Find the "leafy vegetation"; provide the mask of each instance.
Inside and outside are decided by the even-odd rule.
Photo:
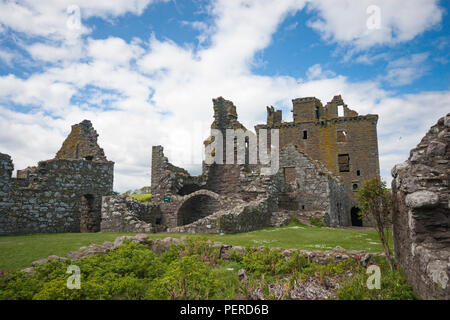
[[[391,191],[386,187],[386,183],[377,177],[365,180],[357,194],[357,198],[362,211],[362,215],[370,216],[375,222],[376,229],[390,268],[392,271],[394,267],[394,264],[389,243],[389,237],[392,232],[391,227],[391,219],[393,208],[393,200]]]
[[[325,224],[320,220],[319,219],[314,217],[310,217],[310,224],[317,227],[325,227]]]
[[[149,193],[145,193],[143,194],[130,194],[129,196],[138,201],[143,202],[151,202],[152,198],[152,195]]]
[[[261,246],[278,247],[289,249],[322,250],[330,250],[339,245],[348,250],[364,250],[372,252],[381,252],[382,248],[376,230],[357,230],[338,228],[330,228],[326,227],[320,228],[304,225],[294,218],[289,226],[278,228],[268,228],[247,233],[218,235],[197,234],[191,236],[203,239],[208,239],[232,245],[251,247]],[[106,241],[114,241],[119,235],[135,235],[131,233],[65,233],[63,234],[44,234],[0,236],[0,270],[4,269],[15,270],[28,267],[33,261],[47,257],[51,255],[65,256],[68,252],[93,243],[102,243]],[[187,234],[164,234],[147,234],[152,239],[169,237],[180,238]]]
[[[381,290],[368,290],[365,286],[367,276],[364,269],[354,260],[349,260],[336,264],[321,265],[308,262],[307,257],[295,253],[287,258],[278,251],[266,249],[260,252],[249,248],[244,253],[232,252],[229,260],[218,259],[218,250],[201,239],[189,237],[184,245],[172,245],[169,250],[161,254],[154,253],[146,246],[129,242],[106,254],[85,257],[77,261],[67,260],[54,260],[36,267],[33,273],[27,274],[17,271],[0,273],[0,299],[225,299],[248,298],[259,288],[266,299],[275,298],[268,288],[270,284],[282,284],[288,293],[296,281],[306,281],[312,278],[322,282],[331,280],[341,285],[336,296],[341,299],[414,299],[415,297],[405,280],[402,272],[398,270],[391,271],[381,258],[376,262],[382,267],[382,275]],[[80,269],[81,282],[80,289],[68,289],[66,284],[71,274],[67,272],[67,268],[75,263]],[[244,268],[249,279],[239,281],[237,270]]]

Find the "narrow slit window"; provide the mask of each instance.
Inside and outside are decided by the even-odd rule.
[[[303,139],[307,139],[308,135],[307,136],[307,132],[305,129],[303,132]]]
[[[356,174],[357,172],[357,176],[360,176],[360,170],[357,170]]]

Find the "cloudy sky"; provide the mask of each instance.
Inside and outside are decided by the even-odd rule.
[[[202,158],[202,144],[212,120],[212,98],[221,96],[234,102],[241,122],[249,128],[265,121],[267,104],[283,109],[283,121],[292,121],[291,98],[315,96],[325,103],[340,93],[348,106],[362,114],[379,114],[378,128],[381,174],[390,183],[390,170],[394,164],[404,161],[431,125],[450,110],[450,47],[449,2],[434,0],[204,0],[115,0],[21,0],[0,2],[0,152],[10,154],[17,170],[36,164],[38,160],[52,159],[73,125],[89,118],[99,134],[99,143],[109,159],[115,162],[115,190],[122,191],[150,184],[151,146],[161,144],[172,162],[198,175]]]

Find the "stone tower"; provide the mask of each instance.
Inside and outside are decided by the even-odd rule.
[[[379,164],[377,134],[378,115],[360,115],[355,111],[348,108],[339,94],[324,106],[319,99],[314,97],[300,98],[292,100],[293,106],[293,122],[274,121],[274,110],[268,108],[268,123],[255,126],[257,135],[260,129],[279,129],[280,143],[280,149],[289,144],[296,145],[313,159],[321,162],[334,174],[341,177],[349,197],[354,203],[354,214],[358,210],[355,196],[360,187],[361,182],[367,179],[379,176]],[[278,110],[279,114],[277,117],[281,118],[281,110]]]

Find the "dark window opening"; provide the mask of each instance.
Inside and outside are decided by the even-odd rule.
[[[357,207],[352,207],[351,210],[351,220],[352,226],[359,226],[361,227],[363,223],[362,224],[362,219],[360,215],[359,216],[360,209]]]
[[[156,218],[155,223],[158,225],[160,225],[162,221],[161,217],[157,217],[159,218]]]
[[[360,170],[357,170],[356,174],[357,172],[357,176],[360,176]]]
[[[302,208],[303,211],[305,208],[305,206],[304,205],[301,206]]]
[[[303,131],[303,139],[307,139],[307,131],[305,131],[307,130]]]
[[[352,188],[354,191],[358,190],[358,184],[354,183],[352,186]]]
[[[320,112],[319,107],[316,107],[315,114],[316,112],[316,119],[320,119]]]
[[[338,160],[339,172],[349,172],[350,170],[349,155],[347,154],[342,154],[338,155]]]
[[[93,160],[93,156],[86,156],[84,159],[88,161],[92,161]]]

